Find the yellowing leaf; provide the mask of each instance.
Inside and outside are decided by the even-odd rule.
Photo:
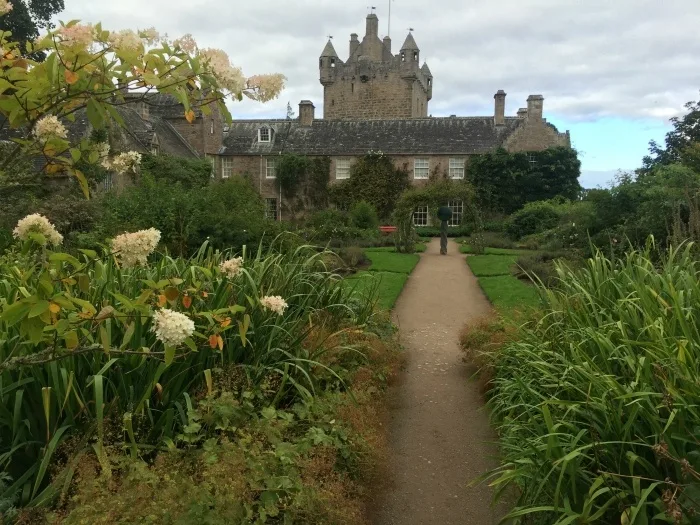
[[[185,112],[185,117],[188,122],[191,123],[194,121],[195,117],[194,111],[190,110],[189,110]]]
[[[218,340],[217,335],[214,334],[209,337],[209,344],[212,349],[216,348],[218,343]]]
[[[61,310],[61,307],[57,304],[52,302],[52,303],[49,304],[49,308],[50,312],[54,314],[58,314]]]
[[[167,303],[167,299],[166,296],[161,294],[161,295],[158,296],[158,304],[160,307],[164,307]]]
[[[228,317],[221,322],[221,327],[224,328],[225,328],[231,324],[231,319],[232,318]]]
[[[183,306],[187,309],[189,309],[192,303],[192,297],[187,295],[184,295],[182,299]]]
[[[78,75],[72,71],[66,69],[64,72],[65,79],[67,84],[71,85],[76,83],[79,79]]]
[[[223,352],[224,342],[221,336],[219,335],[217,335],[217,340],[219,349]]]
[[[178,289],[174,287],[167,287],[164,292],[165,296],[166,297],[168,301],[174,301],[179,297],[180,293]]]
[[[77,333],[74,331],[68,331],[64,336],[65,341],[67,349],[74,349],[78,346],[79,342]]]

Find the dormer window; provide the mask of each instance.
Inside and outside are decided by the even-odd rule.
[[[271,132],[270,128],[264,127],[263,127],[258,130],[258,141],[261,142],[270,142],[271,140]]]

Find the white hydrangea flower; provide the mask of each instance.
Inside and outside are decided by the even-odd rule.
[[[247,83],[248,88],[254,90],[252,94],[248,92],[247,96],[252,99],[262,102],[267,102],[276,98],[282,90],[284,86],[286,78],[283,74],[272,74],[270,75],[255,75],[248,78]]]
[[[87,48],[91,46],[94,41],[94,27],[90,24],[76,24],[70,27],[61,27],[55,32],[60,35],[65,46]]]
[[[114,158],[111,164],[112,168],[119,174],[133,173],[137,173],[139,167],[141,162],[142,156],[141,154],[135,151],[129,151],[131,152],[122,153]]]
[[[157,338],[166,345],[172,347],[180,345],[189,337],[191,337],[195,330],[195,324],[190,318],[183,314],[169,309],[162,309],[155,312],[153,318],[153,325],[151,329],[156,335]]]
[[[198,50],[198,46],[195,40],[192,35],[188,33],[182,36],[181,38],[174,41],[173,45],[180,48],[184,52],[190,55],[195,54]]]
[[[200,55],[208,66],[213,74],[217,79],[222,88],[233,93],[241,93],[246,86],[246,80],[240,68],[232,66],[229,58],[225,51],[218,49],[208,48],[201,51]]]
[[[48,115],[39,120],[36,124],[33,132],[36,137],[41,140],[46,140],[52,137],[67,138],[67,130],[55,115]]]
[[[242,257],[235,257],[237,258],[230,259],[220,264],[220,268],[221,272],[225,274],[230,278],[234,278],[242,273],[243,259]]]
[[[4,15],[10,12],[13,8],[13,4],[9,2],[6,0],[0,0],[0,15]]]
[[[161,232],[151,227],[150,229],[129,233],[122,234],[114,238],[112,242],[112,248],[119,261],[124,268],[130,268],[141,265],[146,265],[148,257],[156,248],[160,240]]]
[[[23,240],[28,240],[30,233],[42,233],[46,238],[48,243],[52,245],[59,245],[63,242],[63,237],[50,222],[47,218],[39,214],[31,214],[20,220],[13,232],[14,237]]]
[[[126,29],[118,32],[111,32],[109,36],[109,41],[115,49],[125,51],[136,51],[140,50],[143,43],[140,36],[132,30]]]
[[[148,28],[144,29],[138,31],[139,37],[143,39],[148,45],[154,45],[160,42],[163,38],[158,31],[153,27]]]
[[[260,299],[261,306],[266,309],[278,314],[278,315],[282,315],[288,306],[286,302],[282,297],[278,296],[266,296]]]
[[[97,151],[99,155],[100,161],[101,166],[107,170],[111,169],[111,163],[109,158],[110,146],[108,142],[102,142],[97,145]]]

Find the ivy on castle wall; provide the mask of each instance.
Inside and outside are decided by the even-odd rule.
[[[330,191],[331,202],[342,209],[349,209],[355,204],[362,201],[368,202],[375,208],[380,219],[384,220],[390,218],[397,202],[403,192],[410,187],[409,171],[404,168],[396,168],[392,160],[381,152],[371,152],[356,160],[350,170],[350,177],[346,180],[333,186]]]
[[[331,161],[329,157],[320,157],[310,158],[306,156],[293,154],[283,154],[280,159],[277,168],[277,184],[287,202],[287,211],[293,215],[299,210],[320,209],[328,207],[329,197],[328,187],[330,178],[330,169]]]
[[[575,150],[563,147],[557,147],[538,152],[512,153],[500,148],[494,152],[476,156],[467,164],[467,177],[474,187],[477,200],[483,209],[509,214],[523,207],[526,203],[554,198],[559,196],[572,200],[576,199],[582,190],[578,181],[581,163]]]

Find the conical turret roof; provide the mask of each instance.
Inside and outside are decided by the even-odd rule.
[[[411,32],[410,31],[401,49],[402,50],[419,50],[419,49]]]
[[[425,62],[422,67],[421,70],[423,73],[429,76],[432,76],[432,74],[427,64],[427,62]]]
[[[322,52],[321,57],[330,57],[337,58],[338,56],[334,47],[331,40],[329,39],[327,44]]]

